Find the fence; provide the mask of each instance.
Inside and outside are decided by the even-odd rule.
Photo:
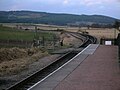
[[[20,40],[0,40],[0,46],[3,47],[31,47],[32,43],[32,41],[28,41]]]
[[[59,44],[58,41],[59,43],[59,39],[56,38],[52,40],[48,40],[44,38],[41,39],[43,40],[35,40],[31,41],[19,40],[9,40],[11,39],[7,40],[0,40],[0,47],[43,47],[47,49],[51,49],[50,48],[52,49],[56,47],[57,46],[58,48]]]

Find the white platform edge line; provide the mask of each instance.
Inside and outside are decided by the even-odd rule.
[[[93,53],[91,54],[94,54],[96,50],[99,46],[99,44],[97,44]]]
[[[36,86],[49,77],[56,72],[69,63],[81,54],[93,44],[89,44],[86,48],[79,53],[74,57],[67,62],[57,69],[44,78],[29,88],[26,90],[30,90]]]
[[[86,50],[85,50],[84,54],[89,54],[90,55],[94,54],[94,53],[99,46],[99,44],[91,44],[90,49]],[[94,45],[94,49],[92,48],[91,50],[91,46]],[[88,53],[88,52],[85,51],[92,51]]]

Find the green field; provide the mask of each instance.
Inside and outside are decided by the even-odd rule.
[[[54,33],[53,35],[53,33],[45,33],[47,32],[37,33],[37,36],[36,33],[31,31],[27,31],[19,30],[12,28],[1,26],[0,27],[0,40],[19,40],[32,41],[35,37],[42,38],[43,37],[48,40],[52,40],[53,38]]]

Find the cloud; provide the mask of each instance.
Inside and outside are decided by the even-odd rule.
[[[79,0],[80,2],[80,4],[87,6],[98,5],[107,4],[115,2],[115,0]]]
[[[102,2],[101,1],[91,0],[84,0],[83,4],[87,5],[88,6],[101,4]]]
[[[64,0],[63,3],[64,4],[68,4],[70,2],[68,0]]]
[[[119,15],[120,9],[119,10],[120,6],[120,0],[0,0],[0,10],[31,10],[38,11],[51,12],[70,13],[75,14],[73,13],[78,14],[102,14],[115,16],[120,17],[120,13]]]
[[[116,0],[119,2],[120,2],[120,0]]]

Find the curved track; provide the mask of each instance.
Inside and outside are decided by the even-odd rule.
[[[74,37],[81,40],[82,42],[82,43],[79,47],[79,48],[84,47],[84,48],[88,46],[89,44],[93,44],[97,43],[97,38],[93,36],[87,34],[83,34],[74,32],[65,32],[68,33]]]
[[[36,83],[40,81],[41,80],[54,71],[65,63],[67,62],[77,54],[79,52],[70,51],[72,52],[67,53],[60,58],[59,58],[47,66],[42,69],[38,71],[32,75],[19,82],[7,89],[8,90],[26,90],[32,86]],[[96,43],[97,39],[94,37],[89,35],[79,34],[81,33],[65,32],[71,34],[72,36],[78,39],[82,40],[83,43],[78,47],[81,48],[81,47],[84,48],[90,44],[92,44]]]

